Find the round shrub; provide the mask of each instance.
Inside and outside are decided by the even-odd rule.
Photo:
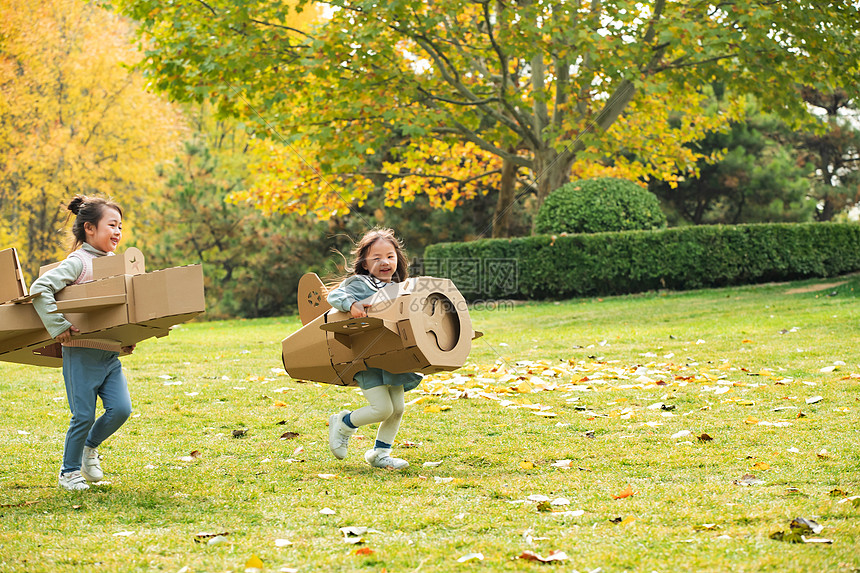
[[[666,218],[655,195],[630,181],[616,178],[596,178],[567,183],[549,194],[537,214],[534,231],[539,234],[566,233],[592,233],[612,231],[643,230],[666,228]]]

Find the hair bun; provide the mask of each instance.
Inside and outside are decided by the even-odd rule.
[[[68,210],[70,210],[73,214],[78,215],[81,208],[86,201],[86,197],[78,195],[72,199],[68,205]]]

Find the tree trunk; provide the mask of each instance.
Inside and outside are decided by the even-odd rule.
[[[544,148],[534,152],[534,183],[538,193],[538,209],[550,193],[565,183],[569,181],[569,171],[572,160],[565,153],[561,158],[555,149],[551,148]]]
[[[516,165],[504,159],[502,168],[499,195],[493,220],[492,238],[502,238],[510,236],[510,212],[514,205],[516,176]]]

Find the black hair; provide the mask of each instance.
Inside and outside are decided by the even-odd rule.
[[[72,227],[73,244],[72,251],[77,250],[86,240],[85,224],[89,223],[96,227],[104,214],[105,208],[114,208],[123,218],[123,213],[121,207],[112,201],[101,197],[89,197],[81,195],[76,195],[69,203],[67,207],[76,217]]]

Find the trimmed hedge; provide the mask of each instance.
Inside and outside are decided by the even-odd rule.
[[[806,224],[769,224],[672,228],[658,231],[638,231],[554,236],[548,235],[507,239],[487,239],[464,243],[435,244],[427,247],[424,260],[424,274],[451,278],[468,300],[512,298],[537,299],[633,293],[664,288],[678,290],[833,276],[860,270],[860,224],[810,223]]]
[[[659,200],[653,193],[628,180],[618,178],[604,177],[570,182],[550,193],[540,208],[535,220],[535,230],[536,234],[617,232],[635,230],[654,230],[666,228],[666,217],[661,209]]]

